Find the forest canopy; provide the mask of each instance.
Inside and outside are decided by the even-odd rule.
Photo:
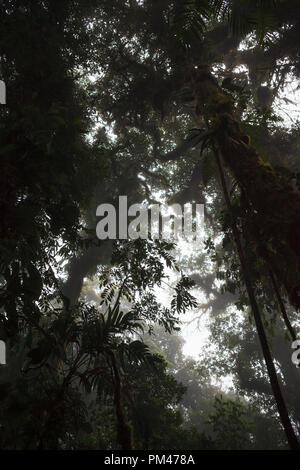
[[[7,450],[166,450],[231,450],[300,449],[300,352],[300,158],[299,82],[300,74],[300,0],[3,0],[0,4],[0,155],[1,161],[0,184],[0,350],[5,352],[0,358],[0,448]],[[153,204],[204,206],[203,240],[193,242],[149,236],[98,239],[97,230],[101,203],[118,209],[120,196],[127,196],[128,205],[141,205],[149,215]],[[194,357],[186,355],[182,330],[187,323],[199,339]],[[116,222],[118,230],[122,216],[120,208]]]

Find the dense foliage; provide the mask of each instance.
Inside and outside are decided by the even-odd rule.
[[[297,339],[300,304],[300,194],[299,121],[282,119],[281,107],[296,104],[285,94],[290,84],[296,88],[300,73],[300,6],[298,0],[35,0],[3,0],[0,5],[0,79],[6,83],[7,101],[0,109],[0,208],[0,339],[6,343],[6,365],[0,365],[0,449],[274,449],[299,448],[300,410],[297,394],[300,384],[299,370],[291,361],[291,341]],[[129,203],[205,203],[205,241],[190,252],[188,243],[178,244],[164,240],[99,240],[96,236],[96,207],[103,202],[117,206],[119,196],[127,195]],[[209,336],[196,360],[183,354],[183,339],[178,332],[187,315]]]

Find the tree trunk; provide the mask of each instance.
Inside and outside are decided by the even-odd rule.
[[[124,412],[122,403],[121,386],[121,381],[119,372],[114,353],[112,351],[109,355],[111,359],[112,368],[113,372],[114,386],[114,402],[117,421],[117,434],[118,440],[122,450],[133,450],[132,441],[132,434],[130,426],[127,424]]]
[[[264,239],[272,244],[272,251],[269,251],[269,258],[272,264],[272,269],[278,279],[284,286],[288,294],[290,302],[296,309],[300,311],[300,197],[288,180],[275,172],[270,165],[264,162],[250,145],[242,131],[234,112],[234,107],[232,99],[218,84],[207,68],[199,67],[191,72],[190,76],[196,99],[196,115],[199,120],[199,128],[203,115],[211,127],[213,140],[222,157],[224,163],[245,193],[254,210],[262,228]]]
[[[219,156],[217,151],[215,150],[216,157],[220,175],[222,187],[227,207],[231,215],[232,231],[244,277],[246,287],[259,338],[267,368],[271,386],[277,406],[281,422],[285,432],[289,445],[292,450],[300,450],[300,446],[291,423],[278,380],[275,368],[268,343],[254,291],[251,278],[245,258],[242,246],[240,240],[240,236],[232,210],[223,170]]]

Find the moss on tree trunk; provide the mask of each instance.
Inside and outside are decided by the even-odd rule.
[[[253,147],[247,144],[239,122],[235,115],[232,97],[222,89],[207,68],[199,67],[190,74],[197,102],[196,114],[202,122],[203,114],[213,133],[214,143],[222,157],[224,163],[243,190],[252,208],[255,218],[262,228],[261,234],[268,252],[268,258],[272,268],[278,279],[284,286],[287,292],[291,303],[296,309],[300,310],[300,197],[288,180],[274,171],[270,164],[264,162]]]

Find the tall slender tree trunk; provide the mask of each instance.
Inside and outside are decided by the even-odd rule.
[[[221,162],[217,151],[215,149],[215,153],[220,175],[222,187],[227,207],[231,215],[232,231],[244,277],[245,283],[257,330],[270,381],[271,386],[277,406],[281,422],[283,426],[290,448],[294,450],[300,450],[300,446],[294,430],[292,426],[278,380],[274,364],[263,325],[259,309],[252,284],[251,278],[245,258],[240,239],[240,235],[236,223],[235,218],[232,211],[230,199],[227,188],[224,174]]]
[[[127,422],[123,408],[122,400],[121,381],[119,372],[114,353],[112,351],[109,355],[111,362],[113,372],[114,388],[114,403],[117,422],[117,437],[122,450],[133,450],[132,439],[132,433],[131,428]]]
[[[296,332],[291,323],[284,304],[277,281],[272,269],[272,264],[269,258],[269,254],[264,244],[261,239],[260,232],[260,228],[258,225],[255,217],[251,217],[251,208],[244,194],[242,192],[242,197],[245,207],[250,215],[249,221],[246,226],[245,229],[253,238],[256,242],[258,246],[259,253],[265,261],[265,265],[271,282],[281,315],[292,341],[295,341],[297,338]]]
[[[286,288],[291,303],[300,311],[300,197],[286,179],[280,176],[268,165],[264,163],[241,130],[239,122],[235,115],[232,97],[221,88],[206,66],[201,65],[196,68],[193,67],[185,73],[193,89],[196,103],[196,120],[198,127],[202,127],[204,118],[211,131],[211,136],[220,174],[225,199],[232,218],[232,230],[245,281],[245,283],[272,389],[280,417],[290,448],[300,450],[300,446],[290,420],[280,387],[257,302],[255,296],[251,278],[245,258],[240,239],[239,233],[232,210],[220,156],[221,155],[224,165],[228,168],[263,224],[268,238],[278,250],[275,254],[271,253],[267,261],[271,262],[271,267],[280,281]],[[282,248],[286,250],[284,255],[280,257],[280,252]]]

